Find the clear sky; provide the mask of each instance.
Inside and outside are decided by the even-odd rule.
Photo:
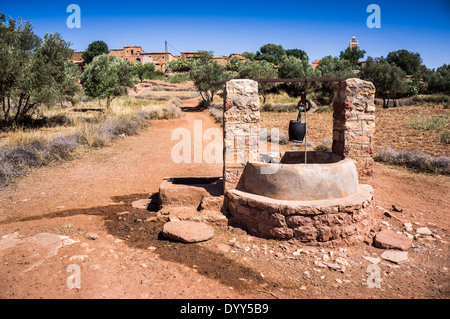
[[[213,51],[215,55],[226,55],[247,51],[254,52],[266,43],[280,44],[286,49],[299,48],[307,52],[310,60],[319,59],[327,55],[337,56],[347,47],[352,35],[356,37],[362,49],[366,50],[366,56],[378,57],[385,56],[391,51],[402,49],[420,53],[426,66],[434,69],[445,63],[450,65],[450,0],[405,1],[391,0],[352,0],[348,1],[328,0],[315,1],[291,0],[243,0],[239,1],[197,0],[162,0],[114,1],[110,0],[30,1],[0,0],[0,12],[15,18],[21,17],[33,22],[35,33],[42,36],[46,33],[60,32],[65,40],[72,43],[72,48],[78,51],[85,50],[91,41],[104,40],[110,48],[121,48],[127,45],[139,45],[147,52],[164,51],[164,41],[168,40],[170,52],[177,56],[179,52],[204,50]],[[69,29],[66,24],[67,17],[71,14],[66,12],[67,6],[72,3],[81,6],[81,29]],[[365,22],[371,13],[366,12],[367,6],[372,3],[381,6],[381,29],[369,29]]]

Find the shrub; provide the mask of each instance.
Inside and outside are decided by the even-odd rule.
[[[433,173],[449,175],[450,173],[450,158],[442,156],[437,157],[433,157],[414,150],[403,150],[398,152],[388,147],[381,150],[374,158],[375,161],[382,162],[395,165],[403,166],[414,169],[420,172],[429,172]]]
[[[171,76],[167,77],[166,81],[172,83],[181,83],[185,82],[190,81],[190,79],[189,75],[185,74],[178,74]]]
[[[220,109],[215,107],[209,107],[207,111],[208,114],[213,117],[216,123],[223,123],[223,110]]]
[[[332,139],[327,137],[319,144],[315,147],[315,151],[324,151],[331,152],[332,150]]]
[[[275,104],[267,103],[263,105],[260,110],[263,112],[276,112],[280,113],[285,112],[294,112],[298,111],[298,109],[297,104]]]

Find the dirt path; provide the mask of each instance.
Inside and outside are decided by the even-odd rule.
[[[379,256],[381,251],[367,244],[335,252],[344,254],[351,265],[345,274],[318,268],[314,262],[328,252],[311,247],[303,247],[309,254],[293,258],[292,252],[300,247],[286,243],[255,238],[225,225],[215,226],[216,235],[211,241],[193,245],[184,245],[159,240],[157,235],[161,226],[159,223],[142,223],[150,212],[132,208],[130,204],[137,199],[147,198],[157,191],[163,177],[196,176],[222,176],[222,164],[174,164],[171,158],[172,146],[179,142],[170,140],[173,129],[182,127],[194,132],[194,120],[201,120],[203,130],[218,126],[205,112],[185,112],[185,116],[179,120],[151,121],[152,127],[137,136],[124,138],[110,147],[99,150],[71,162],[47,167],[34,172],[11,187],[0,192],[0,276],[0,298],[274,298],[398,298],[449,298],[448,262],[449,258],[448,177],[420,174],[376,164],[374,184],[377,205],[388,209],[394,204],[401,206],[404,211],[396,214],[398,219],[385,217],[381,209],[377,210],[377,218],[399,229],[403,226],[399,219],[426,226],[441,238],[416,242],[408,264],[396,267],[389,265],[383,265],[383,289],[369,289],[364,285],[367,265],[361,255]],[[72,276],[78,270],[81,275],[80,288],[70,289],[73,285]],[[196,101],[186,101],[184,106],[193,107]],[[98,239],[88,239],[90,233],[98,234]]]

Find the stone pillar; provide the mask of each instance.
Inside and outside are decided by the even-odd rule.
[[[370,82],[355,78],[351,78],[344,81],[335,83],[335,87],[333,107],[334,108],[333,119],[333,139],[332,152],[340,156],[352,158],[357,168],[360,181],[367,181],[373,174],[374,137],[375,123],[375,106],[374,102],[375,86]]]
[[[258,82],[251,80],[244,80],[240,79],[228,81],[225,86],[223,126],[224,148],[224,169],[223,173],[224,183],[224,194],[227,190],[238,188],[241,177],[247,162],[258,161],[258,155],[260,119],[258,88]]]

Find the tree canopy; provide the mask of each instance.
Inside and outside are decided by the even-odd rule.
[[[286,55],[289,56],[293,56],[297,58],[308,60],[309,60],[309,58],[307,54],[304,50],[298,49],[287,49],[286,51]]]
[[[322,77],[336,77],[349,78],[354,77],[352,70],[352,65],[350,61],[344,59],[340,59],[336,57],[326,56],[319,63],[316,70],[320,75]],[[333,95],[334,89],[334,82],[322,82],[321,85],[324,92],[330,97]]]
[[[317,72],[312,67],[308,60],[304,59],[300,59],[293,56],[286,56],[281,59],[280,65],[278,71],[280,79],[281,78],[291,79],[296,78],[311,78],[317,76]],[[306,85],[302,83],[294,83],[285,86],[288,93],[293,96],[300,96],[300,94],[310,88],[317,86],[317,83],[307,83]]]
[[[221,89],[220,86],[214,86],[213,83],[216,82],[227,81],[232,77],[225,72],[225,68],[221,66],[215,61],[210,61],[203,64],[194,65],[189,73],[189,75],[197,89],[201,95],[203,100],[208,104],[212,102],[214,95],[217,91]]]
[[[33,32],[31,22],[22,20],[18,21],[11,18],[7,21],[4,14],[0,14],[0,98],[2,105],[1,112],[5,125],[18,124],[27,116],[33,114],[39,105],[60,102],[65,95],[70,93],[77,80],[77,76],[68,60],[73,54],[70,44],[62,39],[59,33],[45,35],[42,39]]]
[[[127,93],[127,88],[133,88],[136,82],[136,79],[133,73],[134,69],[131,63],[118,57],[110,56],[103,54],[94,58],[90,64],[86,68],[82,75],[81,79],[87,95],[94,98],[102,98],[106,99],[106,106],[109,107],[112,100],[116,97],[128,94]]]
[[[359,59],[363,58],[366,52],[367,51],[359,49],[359,47],[352,47],[354,48],[347,47],[345,50],[340,52],[340,59],[346,60],[350,62],[353,68],[357,68]]]
[[[428,90],[432,93],[439,93],[450,94],[450,65],[444,64],[444,65],[440,67],[434,72],[432,72],[429,78],[428,83]]]
[[[109,49],[107,44],[103,41],[99,40],[100,41],[95,41],[89,44],[88,48],[87,49],[82,55],[83,61],[84,59],[85,64],[89,64],[95,57],[100,55],[103,54],[107,54],[109,53]]]
[[[379,61],[369,58],[366,64],[361,70],[363,79],[370,81],[376,86],[376,95],[381,97],[383,100],[383,107],[388,108],[389,99],[396,98],[401,94],[407,92],[408,88],[408,85],[406,81],[406,72],[394,64],[391,64],[385,60]]]
[[[395,64],[399,67],[409,75],[414,75],[417,73],[419,68],[422,63],[422,59],[419,53],[411,52],[405,49],[401,50],[389,52],[386,58],[387,62]]]
[[[238,77],[244,79],[269,79],[278,77],[278,73],[272,64],[264,60],[260,62],[248,61],[239,69]],[[266,95],[275,85],[274,83],[259,83],[259,93],[263,96],[265,104]]]

